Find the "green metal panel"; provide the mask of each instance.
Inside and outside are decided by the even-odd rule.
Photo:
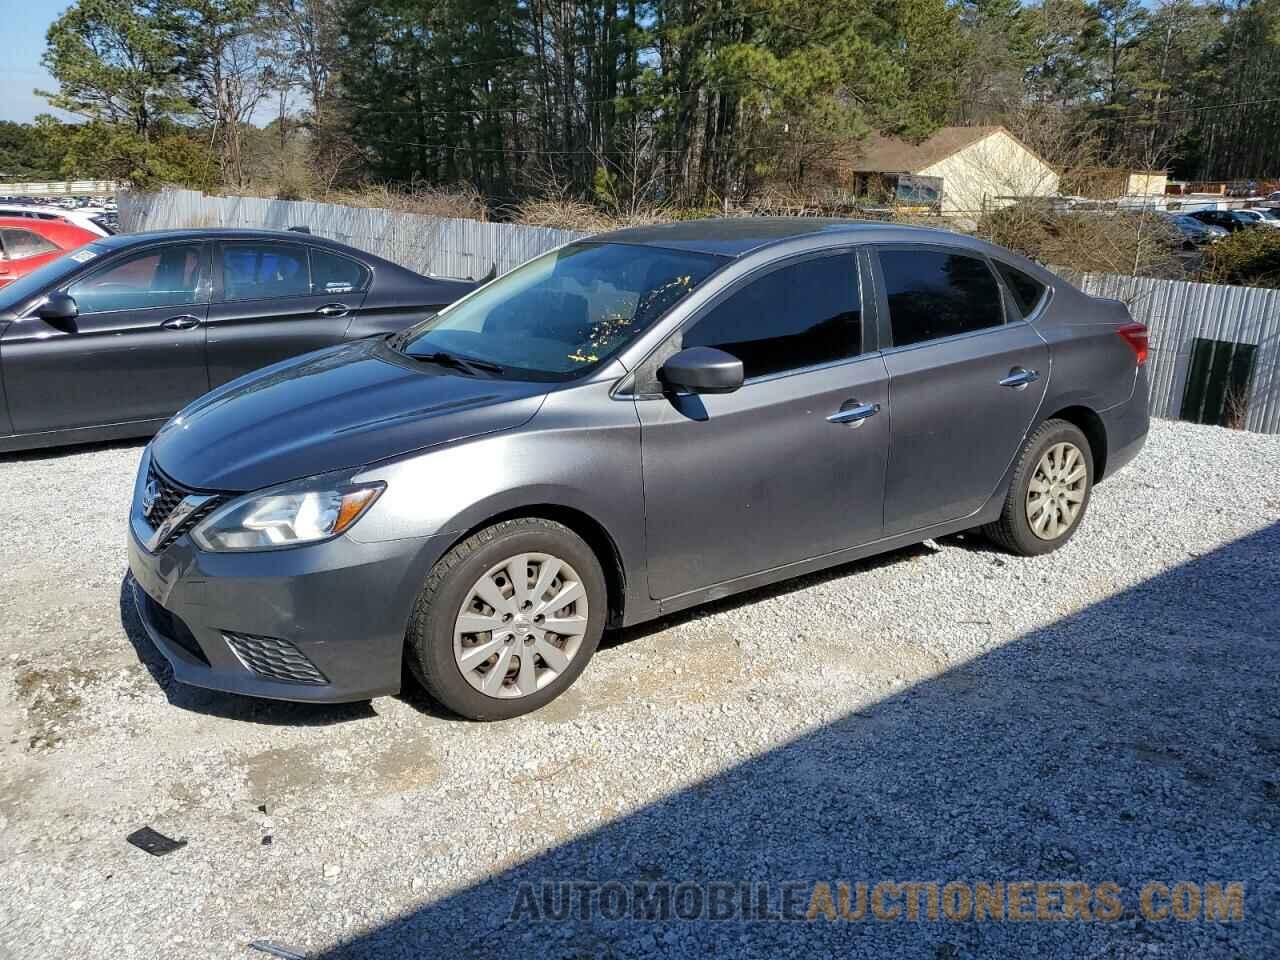
[[[1195,338],[1183,395],[1180,418],[1192,422],[1223,426],[1242,427],[1247,407],[1249,388],[1256,361],[1257,345],[1199,338]]]

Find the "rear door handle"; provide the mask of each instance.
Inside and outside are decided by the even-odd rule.
[[[826,417],[829,422],[838,424],[851,423],[856,424],[878,413],[882,406],[878,403],[866,403],[860,404],[855,400],[846,402],[839,411]]]
[[[161,324],[165,328],[175,330],[187,330],[199,326],[201,322],[199,318],[193,315],[181,315],[169,318]]]
[[[1039,371],[1016,367],[1010,370],[1009,375],[998,381],[999,385],[1019,389],[1039,379]]]
[[[349,311],[348,306],[344,304],[335,302],[321,306],[315,312],[321,316],[330,317],[338,317],[346,315]]]

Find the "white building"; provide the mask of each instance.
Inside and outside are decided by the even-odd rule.
[[[942,178],[941,211],[945,214],[978,217],[985,210],[1009,204],[1018,198],[1055,196],[1058,192],[1059,172],[1002,126],[943,127],[920,144],[874,135],[864,140],[842,164],[853,175],[856,190],[862,191],[866,182],[878,175],[906,175]]]

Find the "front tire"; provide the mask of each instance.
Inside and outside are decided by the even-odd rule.
[[[1000,518],[982,530],[993,541],[1013,553],[1025,556],[1043,555],[1061,547],[1074,535],[1084,518],[1090,498],[1094,476],[1094,465],[1090,446],[1081,429],[1066,421],[1053,419],[1045,422],[1026,441],[1019,455]]]
[[[494,524],[459,543],[435,564],[419,597],[407,631],[407,661],[414,675],[436,701],[463,717],[476,720],[508,719],[536,710],[560,695],[578,678],[598,646],[604,627],[608,596],[601,564],[589,546],[573,531],[559,523],[537,518],[522,518]]]

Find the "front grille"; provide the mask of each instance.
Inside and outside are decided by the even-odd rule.
[[[139,590],[146,608],[145,615],[155,629],[167,640],[186,651],[206,666],[209,666],[209,662],[193,633],[181,618],[159,604],[143,591]]]
[[[154,530],[158,528],[188,495],[204,495],[176,483],[151,463],[148,469],[147,486],[154,484],[157,492],[150,514],[142,519]],[[226,496],[218,494],[213,496],[190,514],[165,537],[155,548],[156,553],[166,548],[192,529],[205,517],[227,500]]]
[[[223,631],[222,635],[239,660],[248,668],[263,678],[280,682],[307,684],[323,684],[328,682],[326,678],[311,661],[292,644],[282,639],[236,632]]]
[[[157,528],[174,510],[190,491],[174,483],[155,467],[154,463],[149,466],[147,480],[148,485],[155,484],[157,492],[150,514],[144,518],[153,529]]]

